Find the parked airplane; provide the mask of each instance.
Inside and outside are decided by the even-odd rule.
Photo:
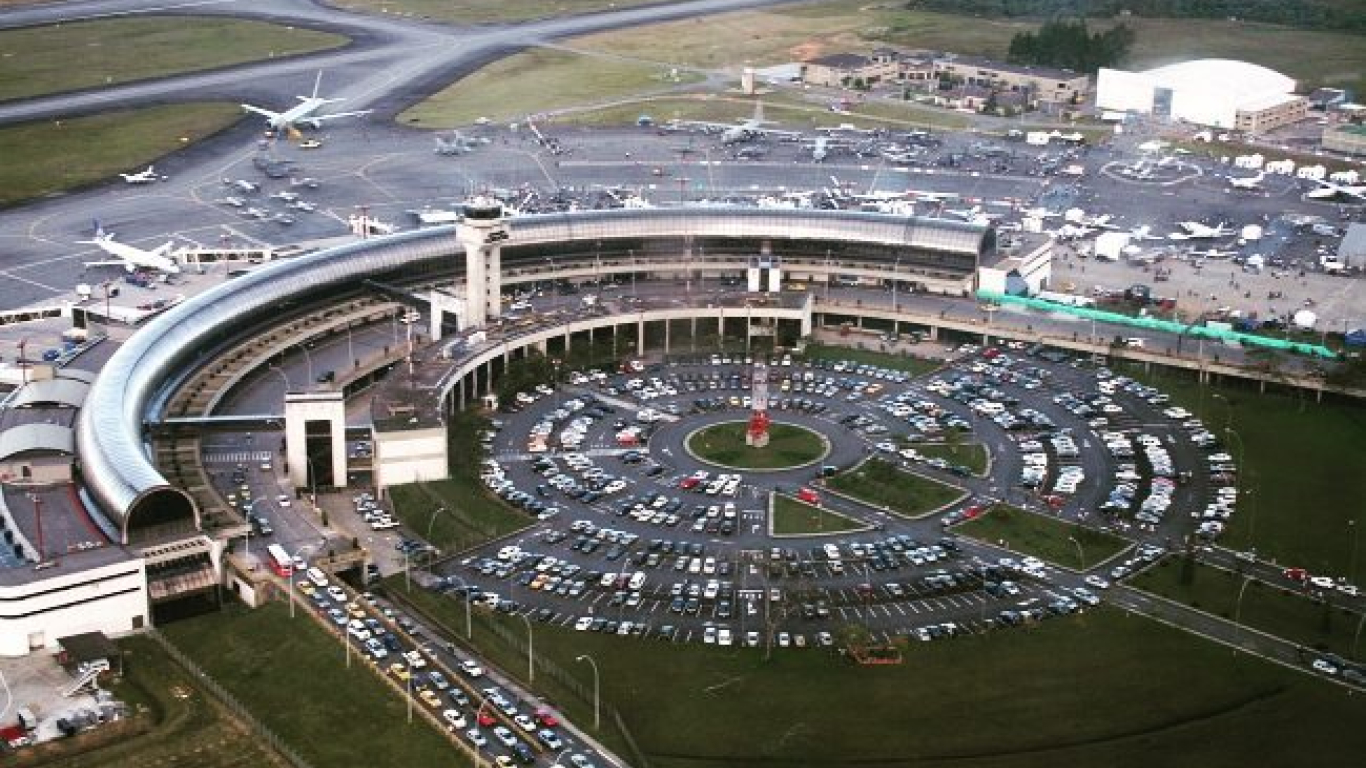
[[[1252,190],[1260,190],[1262,181],[1264,177],[1264,172],[1260,172],[1256,175],[1251,177],[1246,177],[1240,178],[1231,176],[1227,177],[1230,186],[1237,189]]]
[[[1167,235],[1169,240],[1210,239],[1235,235],[1237,230],[1228,228],[1221,224],[1213,228],[1195,221],[1186,221],[1177,223],[1184,231]]]
[[[1203,250],[1199,250],[1193,248],[1187,251],[1187,256],[1208,259],[1226,259],[1237,255],[1237,250],[1221,250],[1214,248]]]
[[[792,131],[780,131],[764,127],[773,122],[764,119],[762,102],[756,102],[753,116],[736,124],[730,124],[701,121],[681,121],[674,124],[686,127],[698,128],[711,132],[720,132],[721,143],[725,145],[749,141],[762,136],[776,136],[784,138],[799,138],[801,133]]]
[[[811,147],[811,153],[813,161],[820,162],[827,158],[829,149],[829,137],[822,136],[817,138]]]
[[[1306,197],[1314,199],[1333,199],[1340,196],[1354,198],[1358,200],[1366,200],[1366,185],[1344,185],[1329,181],[1317,180],[1313,180],[1321,186],[1306,193]]]
[[[316,114],[323,106],[345,100],[338,98],[331,99],[318,97],[322,72],[319,70],[312,96],[298,96],[300,103],[282,113],[247,104],[240,104],[243,109],[266,117],[270,128],[277,131],[287,131],[293,129],[298,125],[307,125],[316,129],[325,121],[341,118],[369,114],[370,110],[347,112],[324,115]]]
[[[156,174],[153,165],[149,165],[145,170],[137,173],[121,173],[119,174],[126,183],[136,185],[154,183],[165,178]]]
[[[114,260],[85,262],[84,267],[105,266],[122,266],[126,271],[131,273],[141,269],[148,269],[167,274],[180,274],[180,267],[169,256],[173,243],[169,241],[154,250],[149,251],[115,241],[113,233],[106,233],[96,221],[96,233],[93,240],[77,241],[84,244],[92,244],[114,257]]]

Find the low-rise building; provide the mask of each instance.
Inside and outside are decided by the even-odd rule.
[[[1325,128],[1322,137],[1322,147],[1327,150],[1352,155],[1366,155],[1366,126],[1355,124],[1344,124]]]

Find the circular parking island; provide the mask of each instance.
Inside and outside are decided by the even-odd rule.
[[[765,447],[755,448],[746,444],[747,422],[725,422],[698,429],[690,434],[683,443],[688,452],[699,461],[731,469],[750,470],[784,470],[797,468],[817,462],[829,453],[830,445],[826,438],[812,430],[790,424],[774,423],[769,426],[769,442]]]

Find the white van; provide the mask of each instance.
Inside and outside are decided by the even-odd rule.
[[[305,572],[308,579],[317,589],[325,589],[328,585],[328,581],[324,573],[319,569],[315,567],[311,567]]]

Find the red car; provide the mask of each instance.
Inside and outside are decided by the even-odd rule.
[[[1306,570],[1302,568],[1288,568],[1284,570],[1283,575],[1288,579],[1302,583],[1308,579],[1308,574]]]
[[[481,710],[478,714],[476,719],[479,726],[484,727],[489,727],[496,724],[496,720],[489,712]]]
[[[986,507],[983,505],[973,505],[963,509],[963,518],[971,520],[980,516],[986,512]]]
[[[697,486],[701,482],[698,478],[690,476],[683,479],[680,483],[680,488],[685,489],[691,489]]]
[[[534,715],[534,719],[544,727],[551,728],[558,726],[559,722],[554,713],[548,710],[537,710]]]
[[[803,487],[797,491],[797,498],[801,501],[810,504],[820,506],[820,496],[814,489]]]

